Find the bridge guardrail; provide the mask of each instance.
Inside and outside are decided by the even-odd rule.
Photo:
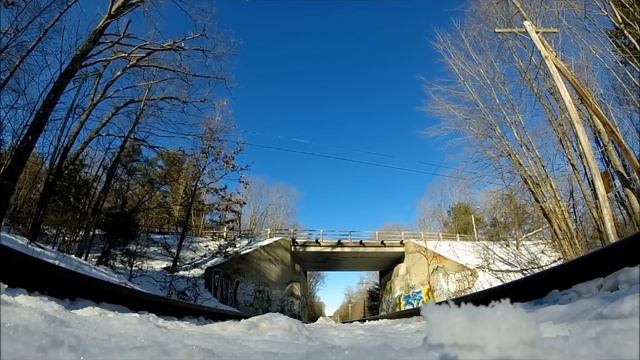
[[[262,239],[277,237],[291,238],[297,241],[315,241],[319,242],[328,241],[361,242],[374,242],[378,243],[388,241],[402,242],[410,240],[419,241],[432,241],[437,240],[460,241],[470,241],[475,240],[474,236],[461,234],[440,233],[432,232],[398,231],[363,231],[345,230],[301,229],[268,229],[258,232],[244,230],[240,232],[236,231],[209,231],[203,235],[208,236],[217,237],[264,238]]]

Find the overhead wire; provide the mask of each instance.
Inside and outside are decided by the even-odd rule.
[[[297,150],[275,146],[238,141],[232,141],[240,144],[260,148],[298,154],[314,157],[341,161],[377,167],[397,170],[439,177],[443,177],[466,181],[471,180],[467,177],[458,176],[439,173],[404,167],[368,161],[327,154],[305,151]],[[478,179],[474,179],[474,181],[492,185],[501,186],[502,184],[490,181]]]
[[[424,161],[412,159],[413,160],[401,159],[396,155],[375,151],[333,144],[321,143],[298,137],[290,137],[282,135],[278,135],[267,133],[250,130],[239,130],[243,133],[274,138],[280,140],[285,140],[297,143],[300,143],[308,145],[316,145],[324,147],[333,148],[342,151],[346,151],[352,153],[359,153],[367,155],[372,155],[387,158],[394,161],[409,162],[433,167],[459,171],[465,173],[475,175],[483,175],[480,171],[467,170],[445,165]]]
[[[337,155],[293,149],[282,147],[238,140],[229,136],[223,136],[226,140],[237,145],[244,145],[252,147],[285,152],[314,157],[353,163],[408,172],[467,181],[471,179],[470,177],[459,176],[428,171],[412,168],[364,160],[355,159]],[[472,181],[498,186],[502,186],[500,182],[478,179],[477,177],[482,176],[480,172],[465,170],[460,171],[477,175]],[[279,135],[275,137],[281,140],[289,140],[300,143],[311,144],[315,144],[308,140],[300,138],[293,138]],[[397,157],[389,154],[379,153],[364,150],[350,149],[356,151],[368,154],[381,156],[397,160]],[[460,170],[448,166],[419,161],[415,163],[455,170]],[[187,136],[185,137],[197,136],[194,134],[187,134],[164,129],[162,130],[174,135]],[[263,133],[247,130],[241,132],[250,133],[256,135],[265,135]]]

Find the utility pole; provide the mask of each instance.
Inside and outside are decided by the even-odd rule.
[[[472,212],[471,217],[473,228],[474,234],[474,238],[477,242],[478,238],[476,226],[474,214]]]
[[[563,76],[567,79],[578,95],[584,104],[595,116],[594,122],[599,121],[607,133],[616,144],[623,155],[627,160],[632,169],[635,174],[636,179],[640,178],[640,162],[629,146],[625,142],[620,133],[618,128],[610,122],[598,104],[593,95],[580,81],[570,68],[565,64],[555,52],[550,44],[542,37],[538,37],[543,47],[548,52],[550,57],[554,64]],[[529,21],[535,29],[536,28],[532,21],[525,12],[519,0],[509,0],[514,4],[518,11],[525,21]],[[520,29],[495,29],[495,33],[521,32]],[[536,33],[549,32],[557,32],[557,29],[536,29]]]
[[[367,300],[368,292],[366,292],[364,297],[363,300],[363,318],[367,317]]]
[[[532,23],[518,0],[511,0],[518,9],[524,20],[524,29],[496,29],[496,33],[519,33],[526,32],[531,38],[534,44],[540,53],[551,76],[554,81],[569,115],[569,119],[578,142],[578,146],[584,158],[586,170],[592,181],[596,198],[596,203],[603,221],[606,240],[603,244],[615,242],[618,238],[617,232],[614,225],[613,214],[607,195],[604,184],[586,130],[575,105],[559,71],[555,64],[559,59],[554,62],[551,47],[539,34],[543,32],[557,32],[557,29],[544,29],[535,27]]]

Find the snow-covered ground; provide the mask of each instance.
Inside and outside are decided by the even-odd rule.
[[[1,311],[0,354],[2,359],[229,359],[562,359],[639,359],[640,267],[623,269],[603,279],[596,279],[565,291],[554,291],[544,298],[533,302],[521,304],[498,303],[489,307],[425,305],[422,309],[422,317],[398,320],[384,320],[360,324],[336,324],[325,318],[313,324],[305,324],[278,314],[268,314],[241,321],[213,322],[193,319],[181,320],[161,318],[151,314],[129,312],[124,308],[84,301],[67,301],[27,294],[24,290],[1,287]]]
[[[474,284],[468,291],[475,292],[500,285],[523,277],[562,263],[562,259],[559,253],[555,251],[548,241],[523,241],[517,246],[512,242],[492,241],[453,241],[441,240],[439,241],[427,241],[423,243],[415,241],[418,245],[423,246],[476,272],[478,276]]]
[[[205,288],[202,276],[203,271],[192,270],[170,274],[163,269],[171,265],[172,257],[172,251],[177,241],[177,235],[151,235],[149,239],[152,243],[147,254],[148,258],[133,271],[131,280],[127,280],[128,269],[121,267],[110,268],[96,265],[73,256],[62,253],[58,251],[30,243],[27,239],[16,234],[0,233],[0,244],[46,261],[96,278],[154,294],[171,297],[218,309],[237,311],[235,308],[222,304]],[[184,258],[190,261],[194,259],[205,258],[206,254],[211,252],[211,239],[189,237],[184,250]]]
[[[36,246],[32,244],[25,238],[14,234],[6,233],[0,233],[0,243],[8,247],[29,255],[71,270],[78,272],[103,280],[144,291],[142,288],[126,280],[124,276],[115,273],[109,269],[104,267],[100,267],[78,258],[54,250]]]

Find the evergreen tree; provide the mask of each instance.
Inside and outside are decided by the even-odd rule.
[[[477,231],[484,226],[484,219],[469,203],[461,202],[456,202],[447,211],[447,217],[444,222],[445,232],[466,235],[474,236],[474,221],[476,230]]]

